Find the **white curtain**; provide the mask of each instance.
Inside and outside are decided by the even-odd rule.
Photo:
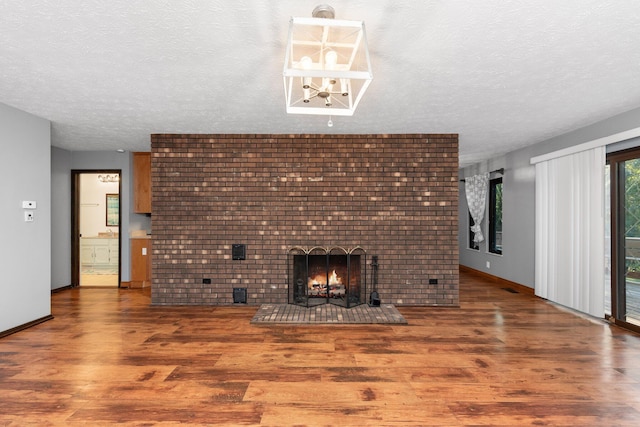
[[[471,228],[471,230],[474,234],[474,242],[479,243],[483,241],[484,237],[482,233],[481,223],[485,212],[485,204],[488,186],[489,174],[476,175],[465,179],[465,192],[470,214],[475,224]]]
[[[605,147],[597,148],[536,163],[535,254],[535,291],[536,295],[574,309],[599,317],[604,317],[604,185]]]

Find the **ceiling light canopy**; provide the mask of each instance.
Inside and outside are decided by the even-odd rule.
[[[327,5],[320,5],[313,10],[312,18],[291,18],[283,73],[287,114],[307,114],[352,116],[373,77],[367,44],[364,23],[359,21],[336,20],[333,8]]]

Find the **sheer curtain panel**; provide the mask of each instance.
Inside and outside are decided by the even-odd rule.
[[[476,175],[465,179],[465,192],[470,214],[474,223],[470,230],[474,233],[474,243],[479,243],[485,239],[482,233],[481,223],[484,216],[488,186],[489,174]]]
[[[600,318],[604,317],[604,186],[605,147],[596,148],[540,162],[535,164],[536,173],[535,260],[535,294],[543,298]]]

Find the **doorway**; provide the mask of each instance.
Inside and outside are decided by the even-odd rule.
[[[608,315],[618,323],[635,330],[640,331],[640,149],[636,148],[608,155],[610,212],[611,273],[610,297],[606,301],[611,304],[607,306]]]
[[[120,286],[120,253],[121,241],[120,236],[121,212],[120,205],[121,183],[121,170],[77,170],[72,172],[72,282],[74,286],[89,287],[109,287],[116,288]]]

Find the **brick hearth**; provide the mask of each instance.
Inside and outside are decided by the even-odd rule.
[[[253,305],[267,303],[278,304],[287,303],[287,252],[291,247],[333,246],[365,248],[370,261],[372,255],[379,256],[378,288],[383,304],[458,306],[458,135],[186,135],[152,134],[153,242],[153,274],[152,303],[158,305],[196,304],[201,305],[233,304],[233,288],[247,288],[247,303]],[[246,244],[246,260],[232,260],[232,244]],[[429,279],[436,279],[438,284],[429,284]]]

